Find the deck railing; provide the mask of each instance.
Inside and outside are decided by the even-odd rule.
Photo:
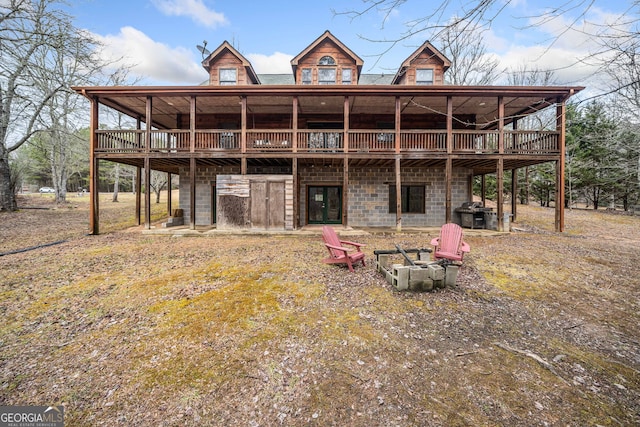
[[[246,129],[246,143],[242,145],[242,132],[238,130],[210,129],[199,129],[194,131],[193,151],[198,152],[220,151],[225,152],[242,152],[243,148],[248,153],[292,152],[309,153],[342,153],[346,151],[350,153],[395,153],[398,148],[400,153],[417,152],[447,153],[447,130],[403,130],[399,131],[400,141],[396,144],[396,132],[392,130],[371,129],[359,130],[327,129],[318,130],[313,129],[281,129],[277,130],[261,129]],[[107,153],[134,153],[139,152],[184,153],[192,151],[191,132],[187,130],[150,130],[150,145],[147,149],[147,133],[143,130],[96,130],[97,143],[96,151]],[[559,133],[554,131],[545,131],[505,130],[502,152],[506,154],[516,154],[539,155],[559,153]],[[451,152],[462,154],[491,154],[500,152],[499,139],[500,133],[496,130],[483,131],[477,130],[453,130]]]
[[[555,154],[560,153],[558,141],[558,132],[550,131],[507,131],[505,134],[504,152],[511,154]]]
[[[195,151],[236,151],[240,150],[240,144],[241,132],[237,130],[195,130],[195,142],[194,146]]]

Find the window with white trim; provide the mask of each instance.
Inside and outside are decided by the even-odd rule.
[[[335,84],[336,82],[336,68],[318,68],[318,84],[322,85]]]
[[[303,84],[312,84],[312,69],[310,68],[303,68],[301,74],[302,85]]]
[[[219,85],[237,85],[237,68],[221,68],[219,71]]]
[[[352,82],[352,70],[347,68],[348,69],[342,69],[342,84],[347,85],[351,84]]]
[[[433,85],[434,81],[434,71],[431,67],[426,69],[417,69],[416,72],[416,84],[419,85]]]
[[[330,56],[324,56],[319,60],[318,65],[336,65],[336,63],[334,59]]]

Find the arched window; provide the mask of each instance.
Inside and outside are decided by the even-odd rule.
[[[336,63],[334,59],[330,56],[324,56],[319,60],[318,65],[336,65]]]

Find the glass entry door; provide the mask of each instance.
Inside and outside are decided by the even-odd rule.
[[[310,186],[308,189],[308,224],[340,224],[342,221],[342,207],[341,186]]]

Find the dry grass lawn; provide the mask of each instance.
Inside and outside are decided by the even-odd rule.
[[[71,196],[69,206],[52,209],[25,209],[15,213],[0,213],[0,253],[65,240],[53,246],[0,256],[0,405],[65,405],[65,425],[237,426],[446,426],[469,425],[537,426],[640,425],[640,217],[581,210],[566,211],[567,232],[553,233],[553,209],[519,206],[518,231],[498,236],[466,236],[471,247],[455,287],[427,293],[397,292],[373,269],[373,249],[425,247],[433,236],[426,234],[393,233],[349,237],[367,244],[367,266],[350,273],[344,268],[320,263],[325,251],[318,235],[175,237],[143,235],[134,225],[132,196],[121,194],[121,203],[111,203],[107,194],[101,201],[101,236],[87,236],[88,199]],[[53,207],[47,194],[21,198],[20,205]],[[160,218],[165,205],[153,205],[156,218]]]

